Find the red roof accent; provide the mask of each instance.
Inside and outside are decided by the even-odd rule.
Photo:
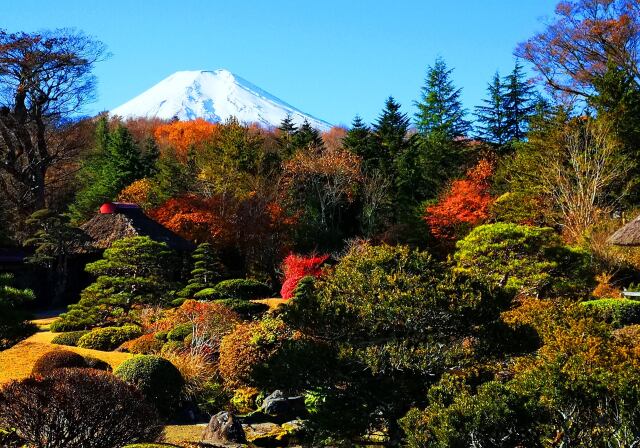
[[[123,210],[130,209],[141,209],[137,204],[130,203],[114,202],[108,202],[103,204],[100,208],[100,214],[111,214],[116,213]]]

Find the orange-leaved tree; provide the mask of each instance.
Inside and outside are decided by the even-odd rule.
[[[485,221],[489,215],[489,208],[493,201],[489,191],[490,187],[489,179],[493,173],[493,164],[485,159],[481,159],[477,165],[467,171],[466,178],[454,181],[446,193],[436,205],[427,206],[424,218],[434,236],[440,239],[457,239],[464,231]]]
[[[190,148],[198,148],[209,142],[214,141],[219,132],[219,128],[217,124],[211,123],[201,119],[187,121],[174,121],[174,122],[157,126],[154,133],[156,139],[160,145],[174,147],[179,157],[185,158]]]

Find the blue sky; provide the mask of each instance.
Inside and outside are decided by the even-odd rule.
[[[32,31],[45,28],[76,27],[106,43],[113,57],[97,66],[95,72],[99,80],[98,101],[87,108],[88,113],[111,109],[132,98],[175,71],[226,68],[306,112],[335,124],[349,124],[356,112],[370,122],[377,117],[387,96],[393,95],[408,113],[414,114],[413,102],[418,98],[428,65],[441,55],[454,70],[454,80],[463,90],[463,101],[469,109],[481,102],[488,82],[497,69],[506,74],[513,66],[513,50],[517,44],[542,28],[545,18],[551,17],[557,0],[327,0],[320,2],[285,0],[208,1],[204,0],[141,0],[75,1],[4,0],[0,14],[0,27],[12,31]]]

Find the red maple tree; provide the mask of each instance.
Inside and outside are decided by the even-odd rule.
[[[283,299],[290,299],[293,295],[298,284],[301,279],[308,276],[318,277],[322,271],[322,264],[330,257],[327,255],[314,255],[306,256],[291,254],[283,260],[283,269],[285,278],[281,290],[281,295]]]
[[[430,228],[433,235],[440,239],[456,239],[462,230],[478,225],[489,217],[489,208],[493,201],[489,191],[489,179],[493,173],[493,166],[488,160],[483,159],[474,167],[467,171],[465,179],[457,180],[453,182],[448,190],[438,203],[427,207],[424,218]]]

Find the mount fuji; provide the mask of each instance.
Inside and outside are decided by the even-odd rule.
[[[188,120],[199,118],[212,122],[221,122],[232,116],[245,123],[257,123],[266,127],[277,127],[288,114],[298,126],[306,120],[316,129],[325,131],[331,128],[331,124],[303,112],[227,70],[220,69],[213,71],[180,71],[171,75],[133,99],[110,111],[111,116],[117,115],[125,119],[140,117]]]

